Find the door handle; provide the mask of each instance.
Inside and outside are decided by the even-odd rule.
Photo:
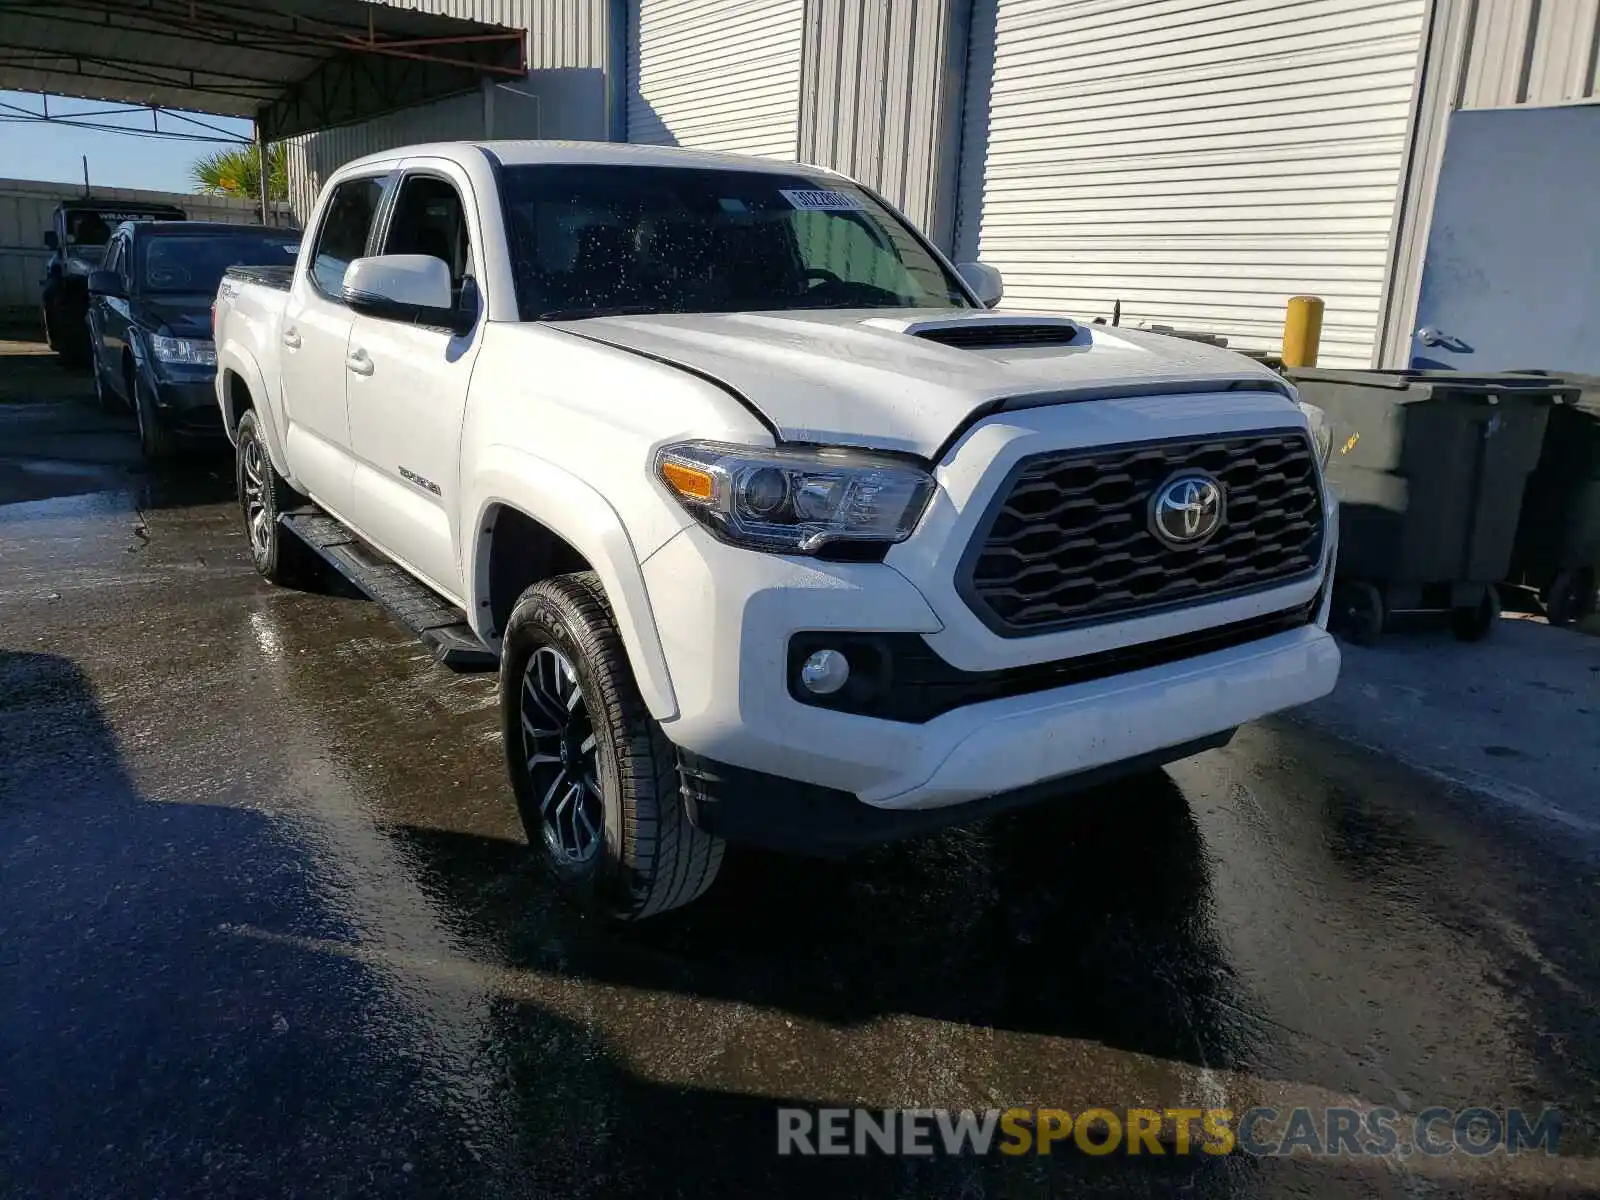
[[[1471,353],[1472,347],[1457,337],[1435,327],[1423,327],[1417,331],[1415,336],[1420,344],[1425,347],[1442,347],[1454,353]]]
[[[375,365],[364,349],[358,349],[348,355],[346,361],[347,369],[356,374],[363,376],[370,376],[374,373]]]
[[[291,349],[299,349],[302,344],[302,340],[296,329],[292,328],[283,329],[282,336],[283,345]]]

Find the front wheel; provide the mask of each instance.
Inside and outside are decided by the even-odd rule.
[[[175,434],[162,423],[156,410],[154,398],[149,389],[135,373],[131,380],[131,391],[142,453],[147,460],[156,461],[174,456],[178,448]]]
[[[676,750],[650,715],[640,697],[608,604],[596,575],[586,572],[544,580],[523,593],[506,626],[500,672],[502,724],[509,773],[525,833],[560,885],[587,906],[619,920],[638,920],[687,904],[709,889],[720,868],[725,843],[691,824],[681,794]]]
[[[122,401],[107,385],[99,359],[96,355],[92,361],[91,366],[96,404],[103,412],[116,413],[125,411]]]

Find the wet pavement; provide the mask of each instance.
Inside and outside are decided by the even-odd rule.
[[[1339,724],[1302,715],[1245,728],[1230,747],[1062,804],[836,865],[734,853],[713,891],[693,909],[620,932],[580,917],[557,901],[526,853],[503,776],[491,677],[450,675],[371,605],[341,596],[272,590],[253,574],[231,502],[228,458],[199,455],[148,475],[124,419],[40,394],[41,366],[0,352],[0,1196],[647,1196],[1446,1195],[1600,1195],[1600,855],[1566,823],[1487,801]],[[1357,1159],[1083,1155],[799,1161],[775,1155],[778,1105],[1288,1108],[1350,1103],[1414,1114],[1432,1106],[1563,1110],[1562,1155]],[[1594,735],[1566,752],[1593,770]]]

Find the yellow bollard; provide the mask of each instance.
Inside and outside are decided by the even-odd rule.
[[[1282,362],[1285,367],[1316,367],[1324,309],[1323,299],[1312,296],[1295,296],[1288,301],[1282,347]]]

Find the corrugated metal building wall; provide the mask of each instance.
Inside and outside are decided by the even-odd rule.
[[[78,185],[55,182],[0,179],[0,310],[36,311],[39,303],[39,286],[50,252],[41,245],[44,231],[51,228],[54,210],[62,200],[77,198],[83,193]],[[95,198],[173,204],[182,207],[191,219],[248,224],[260,222],[260,209],[256,202],[193,194],[179,194],[137,189],[93,187]],[[273,216],[285,224],[293,224],[292,214],[281,204]]]
[[[627,141],[793,159],[796,155],[801,87],[802,29],[805,22],[805,0],[630,0],[628,38]]]
[[[1286,299],[1307,290],[1327,298],[1322,355],[1328,364],[1367,365],[1376,337],[1426,0],[1160,0],[1135,6],[1109,0],[979,0],[973,18],[957,253],[981,258],[1004,272],[1008,303],[1088,317],[1109,316],[1120,299],[1124,323],[1169,325],[1222,332],[1237,347],[1277,346]]]
[[[295,141],[289,167],[296,211],[306,213],[326,173],[354,156],[409,142],[483,135],[613,137],[797,157],[848,172],[875,186],[958,257],[983,257],[1006,272],[1009,303],[1096,316],[1121,298],[1127,320],[1218,329],[1240,346],[1275,346],[1286,296],[1312,290],[1328,299],[1324,362],[1402,364],[1408,345],[1448,114],[1456,109],[1591,101],[1600,96],[1600,0],[1077,0],[388,0],[409,7],[528,28],[528,80]]]
[[[481,92],[473,92],[360,123],[334,128],[294,139],[289,143],[288,170],[291,204],[302,220],[308,218],[323,183],[339,166],[361,156],[405,144],[484,137],[484,98]]]
[[[1397,226],[1378,363],[1384,366],[1405,366],[1409,359],[1423,266],[1449,115],[1458,110],[1593,102],[1600,98],[1600,0],[1436,0],[1431,4],[1424,63],[1417,93],[1402,204]]]
[[[530,74],[523,80],[421,106],[362,123],[335,128],[291,140],[289,147],[290,200],[303,219],[329,173],[353,158],[410,143],[480,137],[550,137],[605,138],[611,130],[611,72],[614,49],[611,0],[379,0],[396,6],[527,29]]]
[[[805,72],[800,103],[798,158],[841,171],[876,188],[941,245],[949,248],[953,227],[954,172],[969,0],[806,0],[804,55]]]

